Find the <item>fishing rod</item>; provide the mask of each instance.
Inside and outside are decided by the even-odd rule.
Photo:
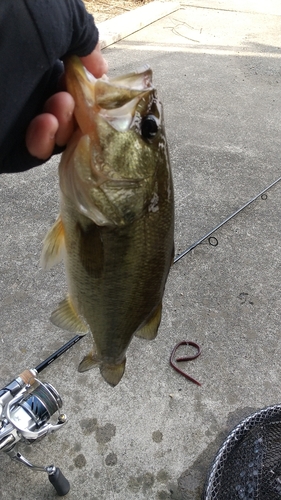
[[[82,339],[84,335],[80,336],[81,335],[76,335],[69,341],[56,351],[47,358],[42,362],[35,367],[35,370],[39,373],[42,371],[63,354],[67,351],[80,340]]]
[[[273,182],[259,193],[251,199],[241,207],[230,215],[215,227],[194,243],[188,247],[185,251],[180,254],[176,256],[173,263],[175,264],[177,262],[186,255],[192,250],[208,238],[216,231],[242,211],[246,208],[252,203],[264,194],[281,180],[281,176],[278,179]]]

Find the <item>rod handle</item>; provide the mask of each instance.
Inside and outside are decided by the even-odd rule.
[[[63,496],[67,494],[69,492],[70,488],[70,484],[61,471],[57,466],[54,473],[49,474],[49,480],[56,490],[59,496]]]

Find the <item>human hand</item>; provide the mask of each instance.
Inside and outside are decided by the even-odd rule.
[[[30,154],[42,160],[46,160],[52,155],[55,145],[61,146],[65,146],[70,138],[74,130],[74,119],[73,115],[74,107],[74,101],[72,97],[69,93],[63,91],[55,94],[48,99],[44,106],[43,113],[35,117],[29,124],[26,134],[26,145]],[[107,73],[108,67],[107,63],[102,54],[98,44],[93,52],[87,56],[80,58],[83,64],[87,69],[91,73],[97,78],[100,78],[103,74]]]

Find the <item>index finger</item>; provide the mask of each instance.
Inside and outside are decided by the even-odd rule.
[[[91,73],[97,78],[99,78],[103,76],[103,74],[106,74],[108,70],[108,65],[102,54],[100,47],[100,44],[97,44],[97,45],[93,51],[88,55],[84,57],[80,57],[82,63],[90,73]]]

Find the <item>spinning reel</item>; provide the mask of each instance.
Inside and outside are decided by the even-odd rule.
[[[39,373],[68,349],[83,337],[77,335],[34,369],[26,370],[0,390],[0,451],[5,453],[14,461],[20,462],[35,471],[42,471],[47,473],[49,480],[56,490],[59,496],[64,496],[69,492],[70,484],[58,467],[53,465],[45,466],[34,465],[28,460],[17,450],[20,443],[31,444],[60,429],[67,423],[67,419],[66,415],[60,412],[62,405],[62,400],[58,392],[51,384],[42,382],[37,378]],[[58,412],[57,423],[51,423],[50,420]]]
[[[11,459],[19,462],[36,471],[42,471],[47,472],[50,481],[53,485],[60,496],[64,495],[69,492],[70,487],[69,483],[60,470],[53,465],[45,466],[40,466],[30,463],[18,450],[18,443],[31,444],[47,435],[61,428],[67,421],[66,415],[61,413],[56,424],[49,423],[49,419],[62,408],[62,401],[60,395],[53,386],[47,383],[42,383],[37,377],[37,372],[35,368],[31,370],[26,370],[2,389],[0,391],[0,451],[5,452]]]

